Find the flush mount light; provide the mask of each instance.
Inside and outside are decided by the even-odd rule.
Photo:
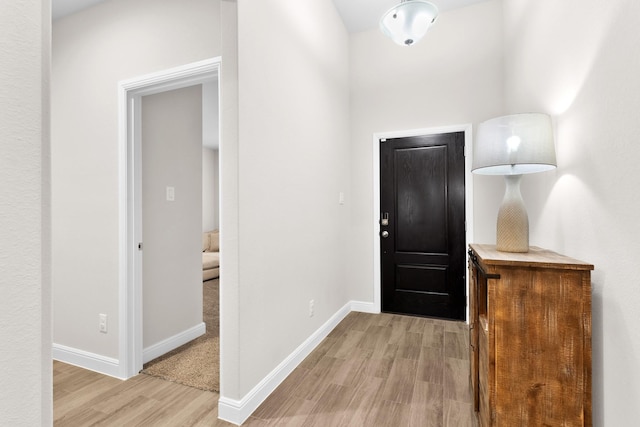
[[[411,46],[420,40],[426,33],[438,16],[438,10],[436,6],[429,2],[421,0],[404,0],[400,3],[392,8],[383,15],[380,21],[380,28],[382,32],[396,43],[403,46]]]

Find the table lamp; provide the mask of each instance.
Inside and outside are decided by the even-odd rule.
[[[498,213],[496,246],[499,251],[508,252],[529,252],[529,229],[527,212],[520,191],[520,183],[522,174],[541,172],[550,170],[556,167],[556,159],[552,126],[550,117],[546,114],[538,113],[524,113],[493,118],[480,124],[474,141],[472,171],[477,174],[492,175],[505,175],[506,191]]]

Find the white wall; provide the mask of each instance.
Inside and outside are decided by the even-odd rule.
[[[238,69],[238,8],[236,0],[220,0],[222,56],[220,88],[220,139],[225,142],[219,146],[220,175],[220,253],[221,257],[220,284],[220,377],[221,397],[227,396],[236,400],[242,396],[239,387],[240,366],[239,362],[240,342],[240,325],[238,320],[240,315],[239,286],[240,269],[239,260],[239,241],[238,237],[239,227],[239,164]]]
[[[142,139],[142,174],[143,256],[143,348],[147,348],[196,327],[202,323],[202,258],[201,254],[202,190],[202,84],[142,97],[141,115]],[[167,200],[166,187],[174,187],[174,201]]]
[[[528,176],[523,182],[523,195],[530,217],[531,243],[552,249],[594,264],[593,281],[593,400],[594,426],[624,426],[640,418],[640,326],[637,321],[640,294],[637,276],[637,240],[640,235],[638,216],[640,209],[638,162],[640,156],[639,133],[640,89],[638,77],[640,73],[640,34],[637,30],[640,14],[640,3],[625,0],[595,1],[510,0],[504,2],[505,30],[505,87],[507,112],[542,111],[552,114],[556,124],[556,144],[558,168],[555,172]]]
[[[23,426],[52,425],[51,354],[50,212],[49,99],[50,10],[48,1],[28,2],[1,2],[0,7],[0,125],[0,270],[0,382],[0,425]]]
[[[219,0],[111,0],[57,21],[53,25],[52,90],[52,133],[54,341],[58,344],[111,358],[118,358],[119,205],[118,134],[118,81],[221,55]],[[98,312],[109,315],[109,334],[98,332]]]
[[[238,2],[239,130],[238,157],[239,282],[237,288],[239,341],[236,348],[226,349],[228,342],[223,334],[223,396],[240,399],[249,391],[327,320],[348,302],[346,275],[348,211],[349,207],[348,52],[348,36],[330,0],[295,2],[284,0],[266,0],[258,2]],[[222,296],[224,310],[231,310],[221,316],[223,323],[234,315],[235,307],[226,303],[236,297],[226,293],[225,286],[236,286],[227,282],[224,263],[222,270]],[[222,165],[227,165],[226,138],[222,138]],[[339,206],[337,197],[342,190],[347,194],[347,203]],[[315,317],[308,317],[310,299],[315,299]],[[223,170],[223,205],[227,196],[226,175]],[[225,373],[237,370],[238,383]],[[223,207],[223,234],[226,229],[226,212]]]
[[[202,232],[219,229],[219,172],[219,155],[218,150],[214,150],[209,148],[204,147],[202,150]]]
[[[476,124],[502,112],[502,13],[500,1],[494,0],[443,13],[424,39],[409,48],[398,46],[382,35],[378,29],[352,34],[350,43],[351,125],[351,173],[353,206],[351,214],[351,252],[348,284],[354,300],[373,301],[373,245],[378,243],[373,234],[373,157],[372,138],[374,133],[415,129],[472,123]],[[475,230],[487,222],[486,206],[491,206],[491,197],[476,197]]]

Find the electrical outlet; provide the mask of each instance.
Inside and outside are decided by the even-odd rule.
[[[99,331],[106,334],[107,332],[107,315],[105,314],[99,314]]]
[[[315,303],[313,299],[309,301],[309,317],[313,317],[314,315],[314,305]]]

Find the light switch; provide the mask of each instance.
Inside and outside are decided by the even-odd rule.
[[[339,203],[340,205],[344,205],[345,201],[345,196],[344,192],[340,192],[339,195]]]
[[[166,189],[166,200],[169,201],[174,201],[175,199],[175,188],[171,186],[167,186]]]

